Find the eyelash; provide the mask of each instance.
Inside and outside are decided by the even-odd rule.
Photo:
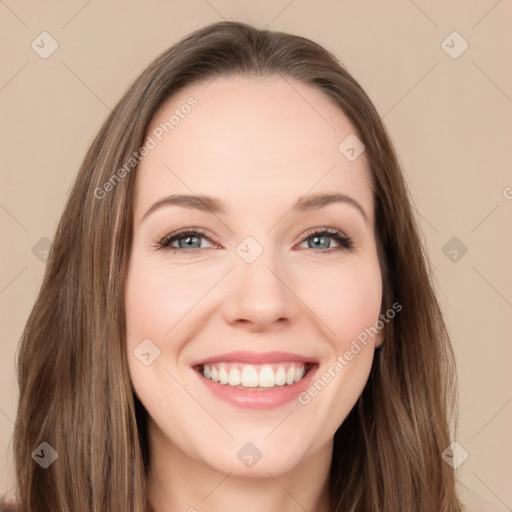
[[[329,254],[336,253],[340,251],[349,251],[354,247],[354,243],[352,239],[344,234],[340,231],[332,228],[322,228],[307,232],[300,243],[305,241],[314,236],[320,237],[326,235],[335,240],[339,245],[336,247],[318,251],[312,248],[306,249],[321,254]],[[155,244],[158,250],[172,250],[173,254],[180,253],[192,252],[200,250],[205,248],[199,248],[187,249],[171,247],[170,244],[175,241],[187,236],[198,236],[206,238],[209,242],[218,243],[209,237],[201,230],[193,228],[188,228],[168,235]]]

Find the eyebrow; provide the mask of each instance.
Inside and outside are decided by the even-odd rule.
[[[227,210],[222,200],[210,196],[202,195],[173,194],[154,203],[146,212],[142,218],[141,222],[153,212],[165,206],[178,206],[191,209],[195,209],[215,214],[225,214]],[[344,194],[338,193],[319,193],[301,196],[296,202],[290,212],[305,213],[321,209],[333,203],[346,203],[356,208],[363,217],[366,223],[369,224],[369,219],[361,205],[353,198]]]

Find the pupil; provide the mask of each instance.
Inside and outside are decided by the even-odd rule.
[[[184,238],[185,242],[185,247],[191,247],[192,244],[193,246],[193,241],[191,245],[189,242],[195,238],[196,239],[200,238],[199,237],[194,235],[195,236],[188,236]],[[181,244],[180,242],[180,246],[183,247]]]
[[[329,244],[326,236],[324,235],[322,236],[315,236],[313,237],[314,241],[315,247],[318,247],[317,242],[318,244],[318,241],[323,239],[326,240],[327,240],[327,249],[329,245]]]
[[[322,243],[323,239],[325,248],[329,247],[328,237],[324,235],[321,236],[316,236],[312,237],[313,239],[313,247],[319,247]],[[190,247],[194,245],[193,239],[199,240],[199,236],[193,235],[195,236],[190,236],[184,237],[179,240],[185,240],[184,245],[180,242],[179,244],[181,248],[185,246],[186,247]],[[198,248],[197,244],[196,242],[195,247]],[[200,241],[199,244],[200,246]]]

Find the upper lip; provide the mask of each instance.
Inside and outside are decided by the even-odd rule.
[[[242,351],[234,351],[227,353],[221,354],[202,359],[197,360],[191,363],[191,366],[195,366],[203,364],[211,364],[221,362],[236,362],[250,364],[262,364],[269,363],[290,362],[317,363],[314,358],[293,353],[278,351],[264,352]]]

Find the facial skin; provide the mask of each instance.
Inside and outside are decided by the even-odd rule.
[[[367,381],[375,349],[384,341],[381,332],[369,342],[306,406],[295,400],[270,410],[240,409],[214,396],[191,366],[191,362],[240,349],[256,352],[283,351],[305,355],[319,362],[314,381],[350,348],[352,340],[379,319],[382,294],[380,270],[373,230],[374,208],[365,153],[351,163],[338,149],[340,142],[355,131],[348,119],[321,91],[289,78],[217,77],[212,83],[189,86],[167,101],[153,119],[148,135],[193,95],[199,103],[143,160],[138,167],[134,208],[134,234],[126,286],[127,352],[133,389],[149,414],[150,468],[148,498],[155,512],[192,510],[233,512],[294,511],[304,508],[311,511],[327,511],[326,490],[334,433],[354,406]],[[225,203],[228,212],[215,214],[174,205],[160,207],[141,219],[154,203],[171,194],[197,194],[217,197]],[[296,213],[288,212],[300,196],[322,192],[343,193],[359,202],[369,221],[350,203],[337,202],[315,211]],[[155,247],[162,238],[184,228],[198,228],[207,233],[186,249],[187,235],[181,239],[182,254]],[[328,235],[317,248],[308,232],[315,228],[336,228],[352,239],[355,247],[327,253],[340,244]],[[143,365],[133,352],[148,337],[161,353],[150,366]],[[250,235],[264,251],[250,264],[235,250]],[[253,467],[246,467],[236,455],[250,441],[263,455]],[[178,249],[180,239],[171,244]]]

